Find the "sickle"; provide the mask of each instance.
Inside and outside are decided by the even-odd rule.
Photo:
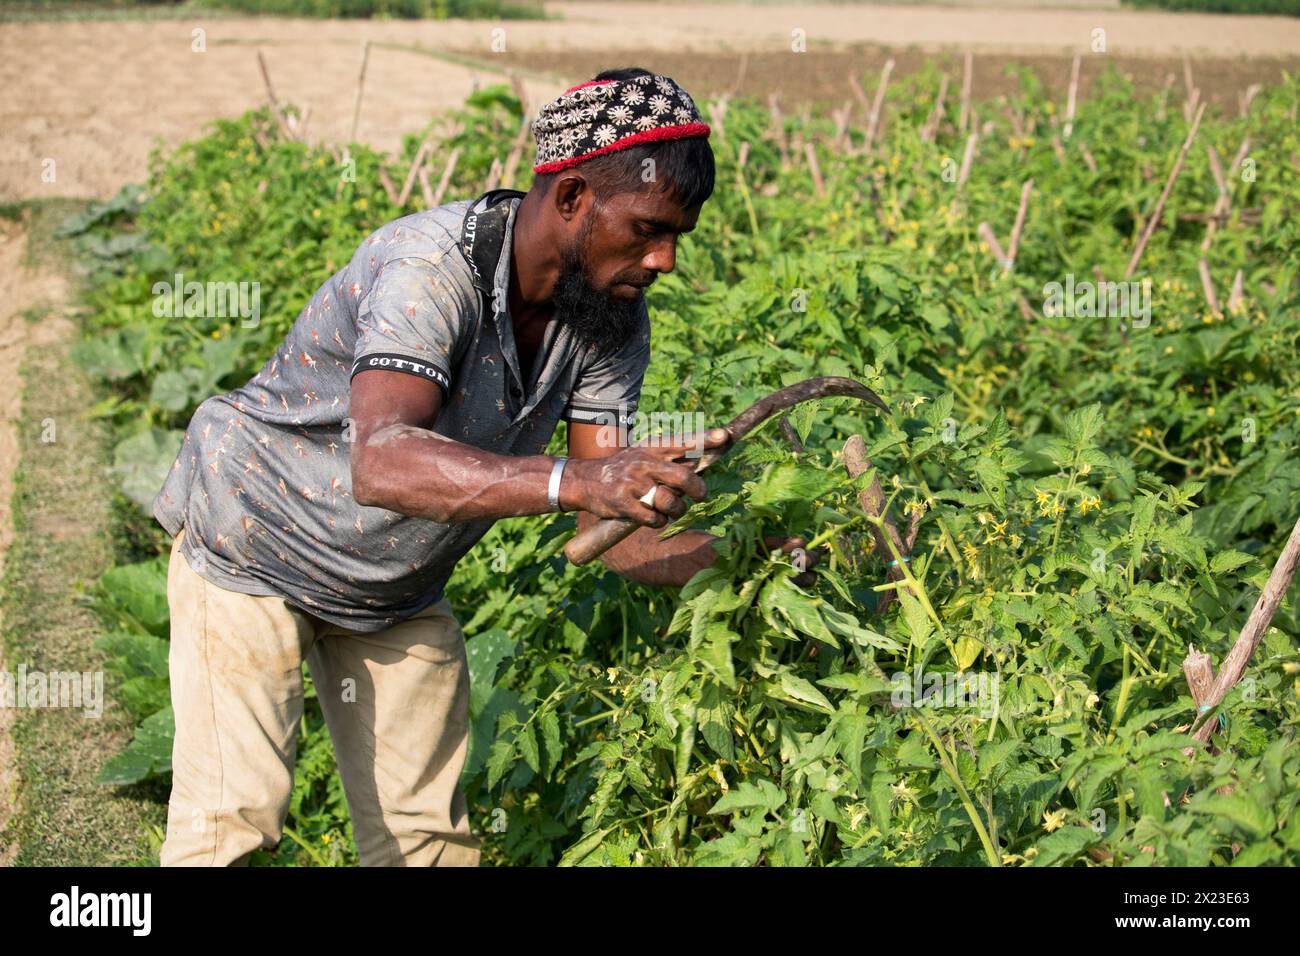
[[[888,413],[890,409],[873,391],[857,381],[845,377],[828,376],[811,378],[782,388],[757,401],[734,418],[725,428],[729,438],[722,446],[703,451],[694,470],[698,474],[716,462],[763,421],[800,403],[819,398],[838,396],[854,397],[870,402]],[[593,560],[642,527],[638,522],[628,519],[602,519],[593,526],[574,535],[563,549],[571,563],[581,566]]]

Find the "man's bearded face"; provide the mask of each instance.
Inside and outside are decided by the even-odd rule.
[[[557,320],[569,326],[580,340],[595,347],[602,354],[608,354],[624,344],[639,329],[641,312],[644,307],[644,293],[628,298],[613,295],[613,288],[600,288],[594,284],[588,271],[590,256],[590,239],[597,210],[593,208],[586,217],[575,240],[561,251],[561,271],[553,289],[553,301]],[[649,284],[646,278],[631,280],[641,284]]]

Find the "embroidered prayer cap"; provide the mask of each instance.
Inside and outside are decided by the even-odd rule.
[[[695,137],[709,137],[710,130],[689,94],[669,77],[647,73],[624,80],[597,79],[575,86],[541,109],[531,128],[537,145],[535,174],[548,174],[572,167],[588,159],[648,142]]]

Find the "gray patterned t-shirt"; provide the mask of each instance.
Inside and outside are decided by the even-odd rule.
[[[202,402],[187,428],[184,444],[154,504],[155,517],[173,535],[186,528],[182,549],[191,566],[213,584],[247,594],[276,595],[326,621],[359,631],[379,631],[437,602],[456,563],[491,527],[493,520],[445,524],[358,504],[351,498],[349,397],[351,376],[366,368],[389,368],[434,379],[443,388],[444,404],[432,431],[495,453],[522,456],[543,453],[559,420],[607,423],[635,412],[649,358],[650,322],[643,306],[641,330],[612,354],[599,355],[577,341],[567,326],[552,322],[531,370],[520,370],[508,309],[485,309],[460,246],[462,220],[472,201],[462,200],[393,221],[366,238],[348,264],[320,287],[262,370],[241,388]],[[508,289],[517,199],[512,199],[493,287]]]

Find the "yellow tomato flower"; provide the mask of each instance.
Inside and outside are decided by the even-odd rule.
[[[1044,821],[1044,829],[1049,833],[1063,826],[1068,810],[1064,808],[1049,813],[1045,811],[1043,815]]]

